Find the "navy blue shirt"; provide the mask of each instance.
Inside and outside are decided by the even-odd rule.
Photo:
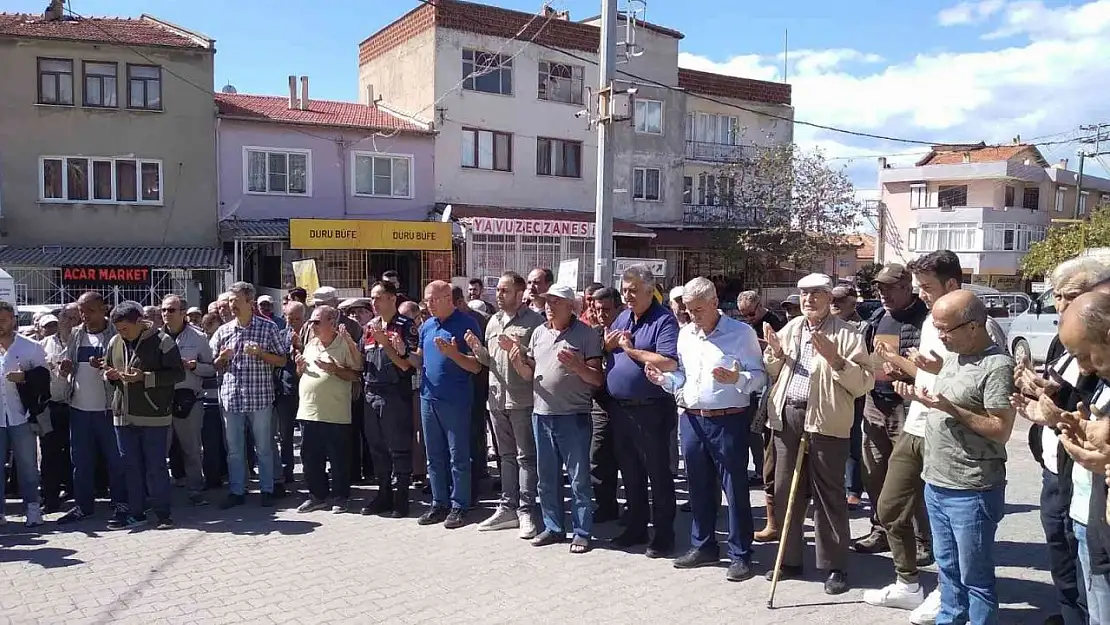
[[[481,330],[477,322],[469,316],[456,310],[450,316],[441,322],[438,318],[433,317],[424,322],[419,331],[420,344],[423,358],[422,366],[421,395],[422,399],[441,400],[470,404],[474,394],[472,374],[442,354],[434,341],[436,337],[447,339],[453,338],[460,353],[468,355],[472,352],[464,339],[468,329],[478,336]]]
[[[627,309],[620,313],[608,330],[630,331],[635,349],[653,352],[677,361],[677,342],[679,328],[675,315],[655,301],[638,320],[634,320],[632,310]],[[664,399],[670,397],[668,393],[648,380],[644,372],[644,365],[635,361],[618,347],[606,355],[607,388],[610,395],[617,400]]]
[[[368,329],[360,341],[364,356],[363,379],[368,395],[374,387],[401,385],[411,393],[411,377],[414,373],[413,369],[401,372],[386,353],[384,347],[377,343]],[[396,313],[389,322],[384,324],[384,331],[390,337],[399,336],[404,344],[404,348],[400,353],[403,358],[416,351],[419,343],[418,331],[412,319]]]

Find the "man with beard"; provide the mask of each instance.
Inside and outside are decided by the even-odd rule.
[[[602,523],[617,520],[620,516],[620,507],[617,499],[618,485],[618,467],[609,415],[612,399],[604,385],[596,390],[591,412],[592,430],[590,457],[592,480],[597,507],[594,513],[594,523]],[[622,307],[620,296],[616,289],[602,286],[593,292],[591,300],[595,330],[603,340],[607,330],[616,319]]]
[[[550,268],[535,268],[528,274],[526,282],[527,288],[527,293],[525,300],[533,310],[544,315],[544,305],[541,296],[546,293],[554,281],[554,275]]]
[[[33,416],[25,405],[19,387],[27,384],[34,371],[42,375],[42,391],[46,390],[49,378],[45,353],[41,345],[33,340],[18,334],[16,310],[7,301],[0,301],[0,397],[0,401],[3,405],[0,411],[0,485],[5,484],[4,465],[9,448],[12,453],[12,465],[17,474],[20,493],[24,501],[27,527],[35,527],[43,524],[39,488],[39,472],[36,466],[36,443],[30,420]],[[4,519],[3,500],[5,495],[0,494],[0,524]]]

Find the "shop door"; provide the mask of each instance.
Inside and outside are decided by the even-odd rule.
[[[369,283],[372,284],[381,278],[383,273],[390,270],[398,271],[403,293],[411,299],[421,300],[424,281],[420,273],[419,252],[403,251],[369,252]]]

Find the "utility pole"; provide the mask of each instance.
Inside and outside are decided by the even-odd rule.
[[[602,0],[599,60],[598,138],[595,230],[594,281],[608,285],[613,283],[613,212],[612,179],[614,164],[614,154],[611,135],[612,101],[616,60],[616,34],[617,0]]]
[[[1086,158],[1110,154],[1110,150],[1106,151],[1102,150],[1103,129],[1109,127],[1110,124],[1100,123],[1099,124],[1080,126],[1080,130],[1086,132],[1094,132],[1093,136],[1080,139],[1080,143],[1094,146],[1093,150],[1089,152],[1082,148],[1078,152],[1079,162],[1076,186],[1077,185],[1074,215],[1075,219],[1081,219],[1080,209],[1082,201],[1084,168]],[[1093,208],[1088,206],[1084,212],[1088,212]]]
[[[887,223],[885,207],[882,200],[883,186],[883,174],[887,164],[887,159],[884,157],[879,157],[877,161],[878,167],[878,173],[877,177],[878,181],[877,187],[879,195],[875,202],[875,206],[877,211],[877,237],[874,262],[878,264],[885,264],[885,252]]]

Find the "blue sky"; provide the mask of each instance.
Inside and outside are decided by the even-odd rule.
[[[1110,0],[918,0],[899,2],[870,0],[773,2],[762,6],[737,0],[648,0],[647,20],[683,31],[681,66],[780,81],[785,32],[789,30],[790,57],[789,80],[794,86],[796,118],[866,132],[931,141],[1006,142],[1016,135],[1062,143],[1041,147],[1049,160],[1070,157],[1074,163],[1078,144],[1070,143],[1080,123],[1110,122],[1110,108],[1096,98],[1097,86],[1110,82]],[[416,0],[316,0],[310,3],[276,0],[231,3],[226,0],[72,0],[70,8],[83,16],[137,16],[145,11],[217,39],[216,89],[229,82],[245,93],[283,94],[287,75],[310,75],[315,98],[356,100],[358,42],[416,5]],[[795,133],[800,144],[821,149],[848,167],[861,188],[874,178],[874,155],[892,154],[894,160],[913,160],[921,147],[847,136],[798,126]],[[599,0],[552,0],[555,8],[569,10],[573,20],[598,14]],[[5,0],[4,10],[40,12],[46,0]],[[502,6],[530,12],[538,11],[542,0],[487,0]]]

